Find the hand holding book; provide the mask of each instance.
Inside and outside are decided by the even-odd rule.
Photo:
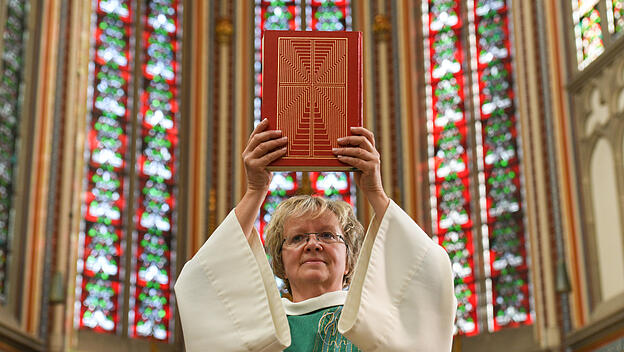
[[[265,118],[256,127],[250,136],[246,147],[242,154],[247,182],[247,189],[243,197],[236,207],[235,212],[243,231],[247,237],[251,234],[255,219],[266,196],[272,179],[272,172],[267,169],[269,164],[283,157],[286,153],[287,138],[283,136],[281,131],[268,129],[268,122]],[[389,199],[384,192],[380,169],[380,155],[375,146],[374,133],[362,127],[351,127],[349,136],[338,138],[337,143],[338,147],[332,149],[332,153],[343,163],[357,170],[354,176],[356,184],[366,197],[373,208],[377,217],[382,218],[389,203]]]
[[[264,118],[256,127],[250,136],[246,147],[242,154],[247,182],[247,189],[242,199],[237,205],[235,209],[235,213],[244,233],[247,238],[251,235],[255,220],[262,204],[267,194],[272,178],[272,172],[267,170],[267,166],[272,162],[280,158],[286,154],[286,150],[287,138],[283,136],[281,131],[277,130],[267,130],[268,126],[268,121]]]
[[[246,147],[242,154],[247,178],[247,189],[267,192],[272,178],[272,173],[267,170],[267,166],[272,162],[285,155],[286,149],[287,137],[283,136],[281,130],[267,130],[268,124],[268,120],[264,118],[256,127],[250,136]]]
[[[333,148],[332,152],[337,156],[338,160],[357,169],[354,176],[356,184],[369,201],[378,217],[382,217],[389,203],[389,199],[384,191],[381,177],[380,164],[380,155],[375,146],[375,142],[373,133],[365,128],[361,127],[350,127],[352,135],[338,139],[339,148]]]

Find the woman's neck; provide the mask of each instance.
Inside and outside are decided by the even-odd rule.
[[[308,287],[296,287],[291,285],[291,290],[293,302],[300,302],[312,298],[317,297],[329,292],[341,291],[342,287],[334,285],[334,287],[325,287],[317,285],[305,285]]]

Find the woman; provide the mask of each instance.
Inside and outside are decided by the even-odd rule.
[[[347,287],[352,276],[364,232],[362,225],[357,221],[350,205],[343,201],[334,201],[312,196],[296,196],[279,204],[265,230],[267,252],[272,259],[271,263],[274,274],[285,282],[287,291],[291,296],[293,302],[300,302],[320,295],[326,292],[340,291]]]
[[[251,135],[243,155],[248,187],[241,201],[182,270],[175,287],[187,351],[328,351],[449,351],[451,347],[453,322],[456,303],[453,291],[452,272],[447,254],[426,235],[384,192],[381,180],[379,154],[375,148],[373,133],[363,128],[351,128],[352,135],[338,140],[340,147],[333,150],[341,161],[358,169],[355,178],[356,183],[376,213],[358,255],[360,225],[349,210],[339,203],[307,197],[289,199],[279,206],[267,229],[267,247],[272,256],[275,274],[286,280],[293,301],[281,300],[254,223],[269,186],[273,174],[266,170],[267,165],[285,154],[287,140],[279,131],[267,130],[267,121],[263,120]],[[350,283],[348,291],[342,290]]]

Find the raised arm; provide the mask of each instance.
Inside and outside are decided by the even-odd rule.
[[[286,149],[287,137],[282,137],[281,131],[277,130],[267,130],[269,120],[265,119],[256,126],[249,139],[246,147],[242,154],[247,181],[247,190],[235,209],[235,213],[247,239],[251,235],[253,227],[261,206],[267,194],[272,177],[272,173],[266,169],[269,164],[286,153]]]
[[[332,150],[339,160],[358,169],[360,171],[355,173],[355,180],[356,184],[368,200],[375,212],[377,218],[379,219],[383,216],[390,201],[383,188],[380,169],[380,155],[375,146],[375,141],[373,133],[365,128],[361,127],[351,127],[351,131],[353,135],[338,139],[338,143],[342,147]]]

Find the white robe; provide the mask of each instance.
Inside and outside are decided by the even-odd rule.
[[[381,221],[372,223],[366,235],[339,321],[338,331],[364,351],[450,351],[451,347],[456,305],[450,261],[444,249],[432,241],[400,207],[391,201]],[[288,321],[273,275],[259,237],[255,230],[247,242],[235,213],[231,212],[191,260],[186,263],[175,284],[175,292],[187,351],[281,351],[291,343]]]

